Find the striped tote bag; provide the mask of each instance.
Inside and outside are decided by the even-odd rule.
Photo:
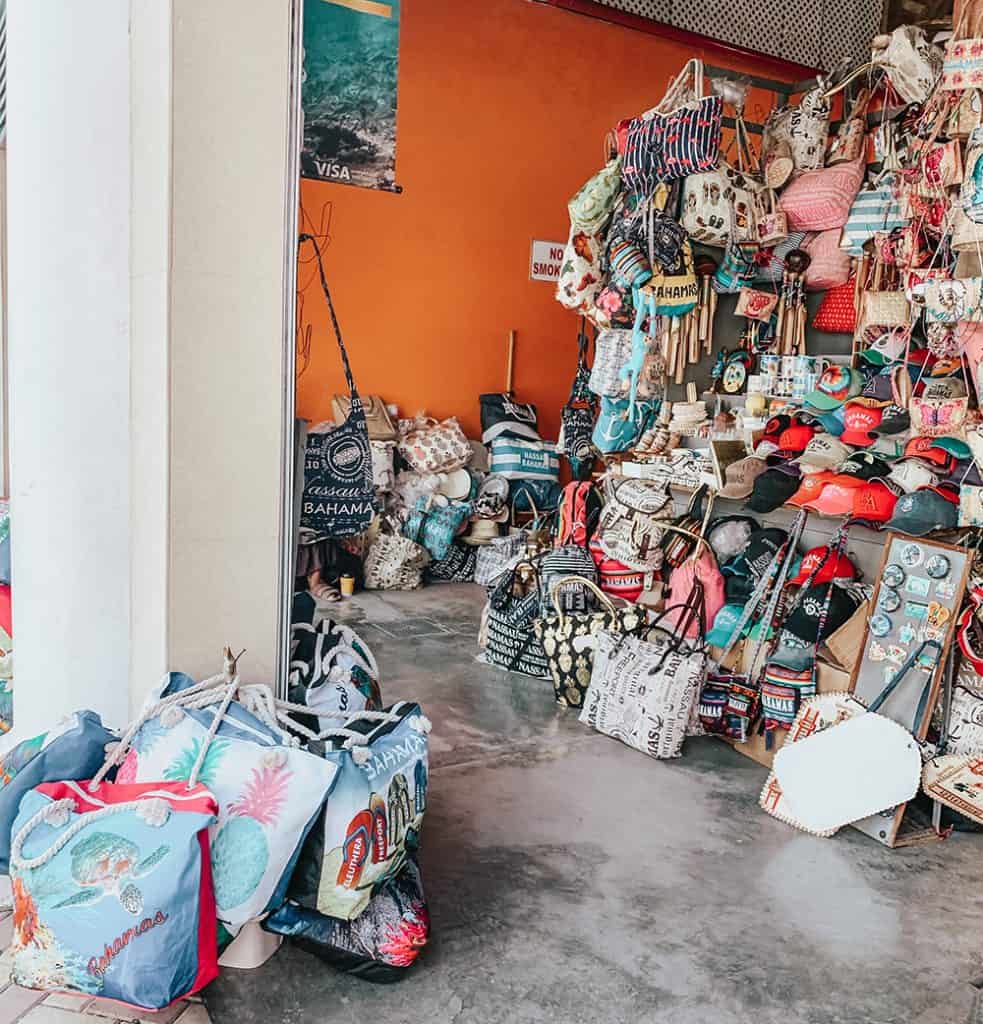
[[[511,437],[498,437],[491,442],[490,472],[511,479],[522,479],[552,482],[558,482],[559,478],[560,458],[555,444],[541,441],[529,441]]]
[[[876,182],[870,183],[858,192],[850,209],[840,240],[840,247],[852,256],[859,257],[863,254],[863,245],[878,232],[888,232],[908,224],[909,219],[903,216],[901,204],[895,193],[894,176],[888,175]]]

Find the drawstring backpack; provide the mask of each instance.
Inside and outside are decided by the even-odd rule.
[[[363,404],[357,391],[325,275],[320,248],[312,235],[301,234],[298,245],[308,241],[314,246],[320,279],[342,361],[349,390],[350,407],[342,424],[310,432],[307,437],[300,526],[336,538],[354,535],[368,529],[377,507],[368,430]]]

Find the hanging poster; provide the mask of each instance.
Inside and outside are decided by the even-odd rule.
[[[305,0],[303,36],[304,52],[302,98],[304,121],[301,177],[399,192],[395,180],[397,92],[400,0]]]

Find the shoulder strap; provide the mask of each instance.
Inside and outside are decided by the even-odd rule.
[[[333,328],[342,359],[345,375],[354,408],[362,408],[354,380],[346,350],[343,342],[339,324],[327,282],[320,248],[314,236],[303,232],[298,238],[298,250],[305,241],[314,246],[320,282],[327,304]]]

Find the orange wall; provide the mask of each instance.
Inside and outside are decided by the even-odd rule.
[[[680,44],[522,0],[404,0],[402,9],[396,178],[405,191],[400,195],[304,179],[301,190],[303,229],[329,236],[324,250],[328,279],[360,392],[379,394],[409,416],[423,409],[439,417],[457,415],[470,436],[479,436],[478,393],[504,389],[507,332],[516,329],[515,392],[520,399],[538,404],[542,436],[555,438],[575,366],[577,318],[553,300],[554,285],[528,280],[531,239],[565,241],[568,230],[566,201],[601,164],[604,135],[617,121],[654,105],[691,53]],[[313,325],[310,362],[298,381],[298,414],[315,422],[330,418],[330,395],[344,389],[340,362],[312,265],[301,262],[299,280],[302,290],[301,327]],[[748,108],[748,120],[761,120],[771,103],[770,94],[754,94]],[[733,67],[735,62],[709,50],[706,62]]]

